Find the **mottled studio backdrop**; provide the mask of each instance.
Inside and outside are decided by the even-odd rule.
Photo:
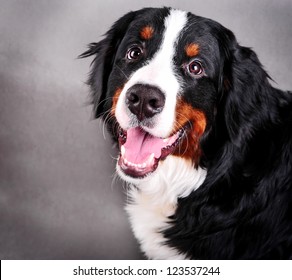
[[[116,0],[70,0],[0,0],[0,259],[133,259],[142,258],[123,209],[126,199],[121,182],[113,182],[115,152],[107,135],[103,136],[101,122],[91,119],[91,107],[85,104],[88,100],[88,90],[84,83],[89,69],[90,59],[78,60],[77,56],[84,51],[87,43],[100,40],[102,35],[114,21],[128,11],[148,6],[172,6],[214,19],[233,30],[241,44],[253,47],[268,72],[282,89],[292,89],[292,0],[247,0],[243,1],[225,0],[189,0],[166,1],[156,0],[139,1],[135,0],[120,1]]]

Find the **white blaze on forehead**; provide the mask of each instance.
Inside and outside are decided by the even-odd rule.
[[[174,50],[175,44],[178,41],[179,35],[184,27],[185,27],[187,20],[186,12],[178,10],[172,10],[169,15],[170,16],[166,17],[164,25],[165,25],[165,31],[162,45],[161,45],[160,49],[156,55],[156,57],[158,60],[162,57],[169,58],[171,61],[173,57],[175,49]]]
[[[160,88],[165,95],[165,105],[163,111],[154,118],[154,124],[153,128],[144,127],[144,129],[155,136],[162,137],[167,137],[171,133],[175,119],[176,98],[180,88],[180,84],[176,75],[173,63],[173,59],[175,54],[175,47],[181,33],[187,22],[187,16],[186,12],[178,10],[170,10],[170,14],[166,17],[164,22],[165,28],[162,42],[158,50],[152,59],[144,66],[139,69],[134,73],[126,84],[119,98],[116,109],[116,117],[122,128],[127,129],[130,127],[132,115],[126,107],[125,98],[126,93],[129,88],[136,84],[148,84]]]

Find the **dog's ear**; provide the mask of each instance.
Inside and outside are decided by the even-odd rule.
[[[252,135],[255,129],[263,125],[262,121],[268,118],[269,111],[268,104],[271,101],[269,96],[272,90],[272,88],[269,82],[269,76],[263,68],[255,52],[248,48],[240,46],[236,41],[234,35],[225,47],[226,47],[228,55],[225,60],[222,80],[224,117],[226,128],[231,141],[238,146]]]
[[[91,71],[87,82],[91,89],[92,95],[92,102],[94,106],[94,113],[96,118],[103,116],[105,112],[109,109],[108,107],[110,106],[109,101],[106,95],[107,91],[107,84],[109,76],[112,70],[116,52],[130,24],[135,18],[139,12],[131,12],[125,15],[118,20],[105,35],[104,39],[97,43],[91,43],[88,50],[79,56],[79,58],[83,58],[88,57],[94,55],[95,57],[92,63],[91,67]]]

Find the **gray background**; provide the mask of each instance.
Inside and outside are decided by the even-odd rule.
[[[148,6],[172,6],[215,19],[234,31],[242,45],[252,46],[269,73],[281,89],[292,89],[291,69],[292,65],[291,47],[292,43],[292,0],[198,1],[139,1],[135,0],[119,1],[115,0],[97,1],[84,0],[80,1],[0,0],[0,216],[0,259],[133,259],[142,258],[123,209],[126,199],[122,183],[118,180],[114,180],[115,151],[107,134],[103,136],[101,122],[91,119],[91,107],[86,104],[88,100],[88,89],[84,83],[89,69],[90,59],[76,60],[77,56],[84,51],[87,43],[100,40],[102,35],[114,21],[126,12]]]

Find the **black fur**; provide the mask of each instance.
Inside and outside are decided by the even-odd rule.
[[[193,107],[202,109],[208,118],[208,127],[201,140],[202,157],[199,164],[208,170],[206,179],[202,186],[187,197],[179,200],[177,211],[171,218],[171,227],[163,232],[170,245],[194,259],[292,259],[292,253],[292,114],[292,94],[274,88],[270,85],[268,76],[253,51],[238,44],[233,33],[214,21],[188,14],[190,23],[187,31],[189,34],[182,38],[177,47],[182,48],[191,36],[195,36],[201,46],[206,46],[202,53],[209,70],[208,76],[195,81],[188,77],[184,79],[185,84],[184,97]],[[127,41],[133,35],[135,26],[139,27],[150,18],[159,27],[169,10],[165,9],[145,9],[127,14],[115,23],[102,42],[91,44],[89,50],[80,57],[96,55],[89,80],[93,95],[93,102],[96,117],[107,117],[112,104],[112,98],[115,90],[126,82],[126,77],[120,73],[121,68],[124,74],[129,75],[142,65],[127,67],[123,66],[121,57]],[[178,54],[174,62],[179,65],[184,58]],[[183,75],[180,71],[178,66],[178,75]],[[110,121],[109,126],[114,125]]]
[[[204,154],[202,161],[208,169],[208,175],[202,186],[188,197],[180,200],[178,209],[172,219],[173,226],[164,233],[169,240],[169,244],[188,254],[192,259],[292,259],[292,191],[292,94],[275,89],[269,83],[267,74],[263,69],[254,52],[247,48],[241,47],[232,40],[229,44],[232,56],[226,61],[230,70],[226,77],[229,82],[228,88],[224,93],[223,99],[218,105],[216,119],[209,134],[202,142],[202,147]]]

